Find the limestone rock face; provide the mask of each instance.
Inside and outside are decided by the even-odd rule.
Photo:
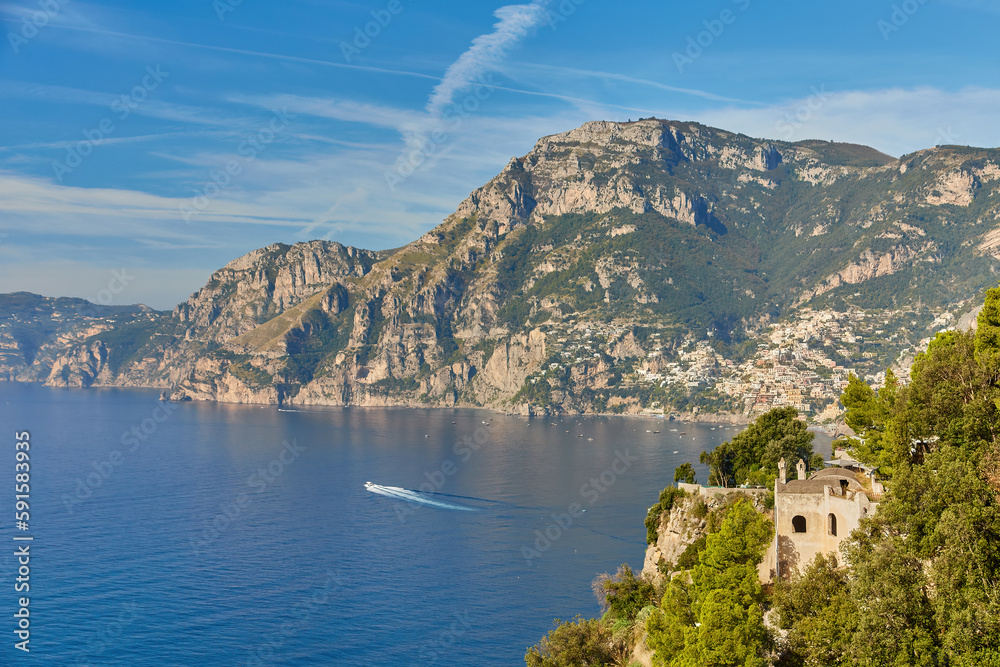
[[[970,172],[962,170],[956,170],[942,175],[926,198],[928,204],[938,206],[947,204],[966,207],[972,203],[975,192],[980,186],[980,182],[976,175]]]
[[[936,247],[933,242],[928,242],[919,247],[909,246],[897,246],[882,254],[876,254],[869,250],[863,251],[857,261],[850,264],[845,268],[826,279],[823,284],[809,296],[818,296],[843,285],[853,285],[880,277],[894,274],[901,268],[911,265],[915,261],[938,261],[934,254]]]
[[[94,384],[102,375],[107,376],[106,368],[108,353],[106,346],[98,341],[89,346],[82,346],[56,359],[44,384],[51,386],[74,387],[88,387]]]
[[[656,542],[647,546],[642,574],[658,581],[662,581],[664,577],[658,566],[662,562],[673,566],[687,548],[699,538],[707,534],[707,524],[705,520],[694,517],[691,511],[700,498],[690,495],[676,502],[669,513],[662,514]]]
[[[251,330],[267,319],[296,305],[344,277],[360,277],[366,275],[380,254],[322,241],[291,245],[275,244],[256,250],[234,260],[213,274],[207,285],[174,309],[173,316],[181,323],[210,333],[216,342],[225,342]],[[327,307],[335,307],[338,302],[328,303]]]
[[[487,215],[496,208],[506,212],[512,209],[489,194],[505,191],[497,184],[506,180],[516,193],[524,190],[518,183],[528,177],[533,187],[531,205],[518,208],[522,219],[540,220],[545,216],[589,212],[604,213],[620,207],[638,213],[654,211],[693,225],[708,222],[712,205],[706,198],[684,190],[644,184],[628,174],[623,168],[637,166],[648,160],[666,161],[721,158],[731,165],[757,170],[765,166],[780,164],[781,156],[773,146],[755,147],[748,152],[730,148],[718,149],[697,130],[686,132],[657,122],[625,124],[602,122],[588,123],[574,130],[541,139],[530,154],[520,161],[514,159],[493,183],[477,192],[460,207],[459,214],[468,215],[479,202],[478,210]],[[488,207],[480,204],[488,200]]]
[[[539,139],[527,154],[513,158],[490,181],[471,192],[441,224],[400,249],[372,252],[325,241],[269,245],[235,259],[214,273],[202,288],[170,312],[22,295],[0,295],[0,377],[68,386],[159,386],[173,399],[313,405],[476,406],[527,414],[672,411],[688,419],[743,419],[742,406],[721,405],[720,373],[735,372],[736,364],[698,349],[768,348],[765,330],[774,322],[826,300],[869,309],[886,278],[907,292],[901,300],[933,303],[934,315],[968,313],[970,294],[981,292],[1000,252],[1000,151],[940,146],[896,159],[867,147],[821,141],[773,142],[688,122],[642,119],[625,123],[599,121]],[[898,329],[897,349],[913,349],[926,332]],[[690,400],[699,392],[711,393],[711,415]]]
[[[521,387],[526,376],[538,367],[545,358],[545,334],[539,330],[533,330],[529,334],[515,336],[497,346],[479,377],[482,384],[506,394],[515,392]]]

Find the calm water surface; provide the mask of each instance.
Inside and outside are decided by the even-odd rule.
[[[589,585],[595,575],[625,562],[641,568],[644,551],[644,514],[681,463],[691,461],[704,481],[697,453],[732,437],[737,429],[636,418],[518,418],[471,410],[323,409],[284,412],[271,407],[189,403],[161,405],[154,390],[64,390],[0,382],[0,423],[5,441],[0,470],[13,481],[14,431],[31,431],[31,530],[22,534],[13,527],[13,492],[5,495],[1,526],[2,609],[15,610],[13,535],[31,534],[31,654],[15,651],[11,620],[0,653],[1,664],[114,665],[523,665],[524,650],[551,628],[552,619],[599,613]],[[567,516],[574,503],[588,511]],[[378,484],[377,493],[364,489],[366,480]]]

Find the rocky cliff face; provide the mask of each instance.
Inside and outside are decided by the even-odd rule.
[[[714,379],[752,352],[765,327],[814,309],[892,311],[883,327],[908,327],[903,336],[857,348],[858,368],[882,369],[935,322],[953,320],[992,283],[1000,235],[1000,151],[946,146],[894,159],[866,147],[817,141],[793,143],[760,140],[696,124],[649,119],[631,123],[596,122],[540,140],[526,156],[513,158],[493,180],[474,191],[440,226],[395,252],[372,252],[319,241],[262,248],[230,262],[174,312],[102,316],[52,326],[27,343],[21,319],[0,325],[0,375],[66,385],[122,384],[165,387],[174,398],[247,402],[347,405],[484,406],[523,412],[661,410],[672,407],[689,415],[732,408],[712,387]]]
[[[345,277],[361,277],[367,274],[382,254],[328,242],[315,241],[293,245],[275,244],[254,251],[234,260],[212,275],[207,285],[173,310],[173,317],[195,335],[222,343],[254,329],[260,324],[298,304]]]
[[[647,546],[642,571],[642,575],[659,584],[664,582],[667,572],[671,571],[687,548],[700,538],[708,535],[708,525],[705,516],[697,517],[693,511],[700,500],[699,496],[689,495],[676,501],[670,512],[661,515],[660,527],[657,532],[657,540]]]
[[[757,511],[771,518],[772,512],[764,507],[764,493],[733,493],[700,495],[691,493],[675,501],[670,511],[661,515],[656,541],[648,545],[641,574],[652,581],[662,584],[670,574],[687,568],[678,567],[681,556],[701,538],[706,538],[712,530],[717,530],[728,507],[738,500],[748,499]],[[692,555],[695,563],[697,558]]]

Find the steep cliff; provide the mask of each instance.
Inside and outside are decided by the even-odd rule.
[[[811,413],[834,409],[837,378],[828,369],[877,373],[944,322],[957,320],[994,277],[1000,239],[1000,150],[941,147],[894,159],[867,147],[816,141],[792,143],[756,139],[692,123],[648,119],[630,123],[595,122],[539,140],[527,155],[512,159],[495,178],[469,195],[442,224],[396,252],[372,252],[319,241],[263,247],[227,264],[174,312],[89,319],[45,333],[31,359],[10,352],[0,367],[3,375],[70,385],[119,384],[165,387],[177,399],[345,405],[476,405],[524,412],[676,410],[682,412],[752,412],[760,396],[773,396],[766,379],[750,381],[752,399],[737,379],[783,364],[830,386],[807,400],[788,386],[782,399]],[[819,331],[801,324],[802,340],[816,339],[826,356],[809,361],[765,354],[775,326],[818,312],[870,314],[872,333],[840,340],[845,324]],[[0,326],[7,351],[19,324]]]

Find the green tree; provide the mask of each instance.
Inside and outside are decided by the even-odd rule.
[[[658,609],[647,620],[648,645],[654,650],[654,665],[677,667],[766,665],[765,656],[771,641],[763,622],[762,607],[764,596],[757,569],[772,535],[773,525],[746,500],[739,500],[729,508],[719,530],[708,536],[705,548],[699,553],[699,563],[692,571],[690,585],[677,576],[669,584]]]
[[[977,360],[987,373],[988,381],[991,385],[996,385],[1000,377],[1000,286],[987,291],[983,308],[977,317],[977,325],[975,339],[975,355]]]
[[[909,458],[900,450],[904,439],[900,439],[894,416],[900,393],[900,383],[891,369],[887,369],[884,384],[877,392],[851,372],[840,401],[846,406],[845,423],[859,436],[848,441],[849,448],[857,460],[878,469],[883,476],[890,476],[902,458]]]
[[[681,482],[693,484],[695,483],[696,477],[695,471],[691,463],[686,462],[675,469],[674,478],[675,483]]]
[[[682,578],[674,578],[668,585],[659,606],[648,618],[646,624],[647,637],[646,644],[654,653],[654,664],[659,666],[672,665],[690,638],[692,642],[696,640],[697,620],[692,611],[690,586],[686,584]]]
[[[797,419],[798,413],[793,407],[774,409],[763,415],[731,440],[723,443],[710,452],[702,452],[699,461],[710,466],[708,484],[729,487],[744,483],[767,485],[778,475],[778,462],[783,458],[793,466],[800,459],[811,461],[814,434],[807,430],[805,422]]]
[[[778,617],[778,626],[788,631],[785,650],[780,661],[781,667],[837,667],[850,665],[852,660],[852,646],[858,622],[858,607],[851,598],[847,568],[838,568],[835,558],[819,554],[801,574],[795,574],[788,582],[779,582],[774,586],[773,605]]]
[[[855,603],[864,601],[852,647],[855,661],[877,666],[904,665],[928,666],[936,664],[937,653],[933,612],[927,592],[927,582],[921,561],[892,527],[879,519],[865,523],[855,534],[847,549],[847,557],[852,567],[851,596]]]

